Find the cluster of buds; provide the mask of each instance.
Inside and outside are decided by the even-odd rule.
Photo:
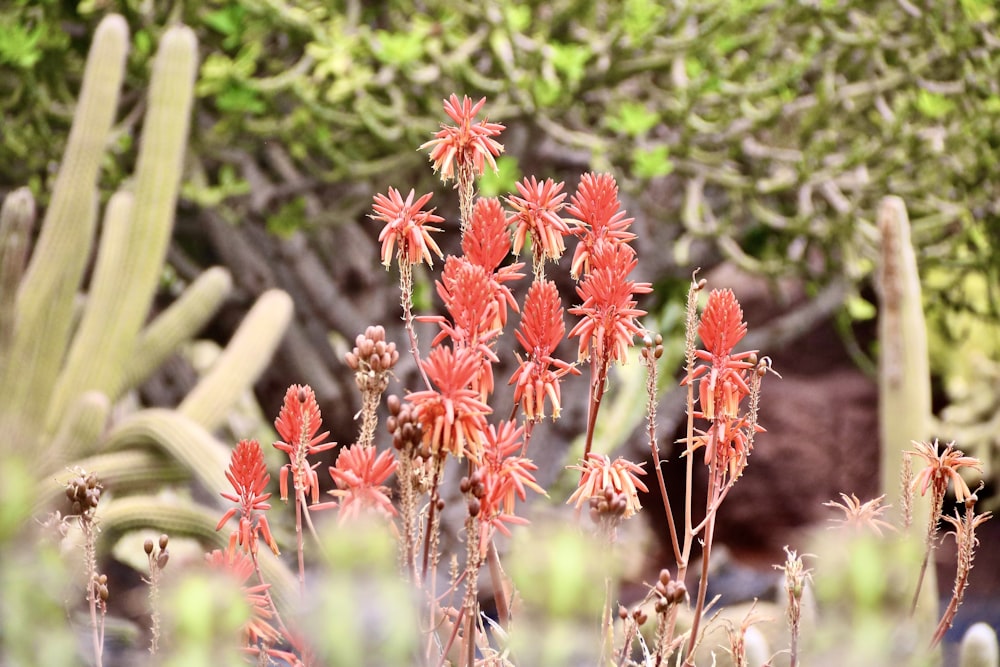
[[[394,342],[386,342],[385,329],[381,326],[368,326],[364,334],[357,335],[354,349],[345,355],[346,362],[351,369],[355,371],[356,382],[361,392],[374,391],[380,394],[386,387],[388,383],[387,375],[398,361],[399,355]]]
[[[618,616],[623,621],[631,617],[637,626],[642,626],[648,621],[648,615],[641,607],[637,607],[630,613],[625,606],[620,605],[618,611]]]
[[[394,448],[402,452],[416,451],[418,455],[425,459],[430,458],[430,451],[423,443],[423,429],[413,406],[409,403],[403,404],[397,395],[390,395],[387,399],[387,404],[390,414],[387,424],[387,429],[392,436]]]
[[[616,492],[612,485],[604,487],[603,492],[590,498],[589,503],[590,507],[589,514],[592,521],[602,529],[612,535],[625,516],[628,506],[625,494]]]
[[[641,354],[645,361],[659,360],[662,356],[664,351],[663,344],[663,338],[661,334],[656,334],[652,336],[647,333],[643,338],[644,345]]]
[[[107,574],[100,574],[92,579],[93,592],[93,598],[103,607],[107,602],[109,598],[108,579]]]
[[[669,610],[671,606],[680,604],[684,601],[687,594],[687,589],[682,581],[673,580],[667,569],[662,569],[659,574],[659,578],[654,588],[657,598],[654,607],[657,614],[664,614]]]
[[[471,476],[466,476],[461,479],[459,488],[462,493],[470,496],[468,503],[468,508],[469,516],[474,518],[479,515],[482,507],[481,501],[486,494],[486,487],[483,480],[483,474],[481,469],[476,469]]]
[[[66,487],[66,495],[71,504],[71,514],[79,516],[85,515],[91,515],[98,505],[100,500],[103,487],[94,472],[87,473],[81,470],[78,474],[69,481]]]
[[[169,551],[167,547],[169,537],[165,534],[160,534],[158,541],[158,551],[151,538],[147,538],[144,543],[144,550],[149,560],[150,573],[154,573],[164,569],[169,559]]]

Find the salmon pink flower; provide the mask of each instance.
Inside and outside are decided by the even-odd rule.
[[[278,547],[271,533],[266,516],[262,513],[271,507],[266,501],[271,497],[271,493],[263,493],[271,477],[267,473],[260,444],[255,440],[241,440],[232,453],[229,467],[225,474],[236,493],[221,492],[222,497],[238,504],[226,512],[216,526],[217,532],[234,515],[239,515],[239,525],[230,538],[230,551],[237,543],[245,550],[256,556],[260,535],[275,554],[279,553]]]
[[[708,420],[725,419],[735,419],[738,415],[740,401],[751,393],[747,379],[756,358],[757,350],[733,354],[733,349],[746,334],[747,328],[741,307],[731,289],[715,290],[710,292],[698,329],[699,335],[706,349],[694,352],[697,358],[708,363],[698,366],[690,378],[684,378],[683,385],[705,374],[699,385],[700,416]]]
[[[544,259],[559,260],[565,249],[563,237],[571,233],[568,225],[558,214],[563,207],[566,194],[562,192],[564,186],[563,182],[555,183],[551,178],[539,183],[533,176],[515,184],[520,196],[507,197],[507,202],[515,210],[506,222],[515,225],[512,253],[519,254],[530,231],[533,241],[536,272]]]
[[[926,495],[928,488],[939,489],[942,497],[948,486],[948,481],[952,482],[956,499],[960,503],[964,502],[972,493],[964,479],[957,471],[962,468],[971,468],[982,473],[982,463],[978,458],[967,456],[961,451],[955,448],[955,443],[951,442],[942,449],[936,439],[933,443],[913,441],[914,449],[909,455],[921,459],[926,466],[917,474],[912,483],[912,489],[919,489],[921,495]]]
[[[374,196],[372,219],[384,222],[385,226],[380,233],[382,263],[387,268],[391,265],[394,250],[398,244],[397,257],[401,267],[420,263],[425,260],[428,265],[433,265],[431,250],[440,258],[442,254],[429,232],[440,232],[440,228],[430,226],[430,223],[444,222],[443,218],[423,209],[432,197],[432,193],[425,194],[414,202],[414,190],[411,189],[404,202],[398,189],[390,187],[387,195],[379,194]]]
[[[384,482],[396,471],[397,463],[391,451],[387,450],[378,455],[374,447],[355,444],[350,447],[342,450],[338,456],[335,466],[329,468],[329,472],[338,488],[328,493],[340,499],[339,514],[341,522],[358,517],[365,511],[371,511],[387,518],[397,515]]]
[[[483,399],[494,390],[492,363],[499,361],[490,344],[500,332],[497,301],[494,282],[483,267],[473,264],[464,258],[449,256],[440,280],[436,282],[437,290],[450,317],[434,316],[420,317],[419,320],[437,322],[442,329],[431,345],[437,345],[446,337],[450,337],[456,347],[465,347],[478,350],[480,354],[480,371],[472,383],[472,388],[478,391]]]
[[[463,237],[461,246],[465,258],[470,262],[482,267],[490,275],[497,305],[498,326],[502,328],[506,325],[508,308],[518,311],[517,304],[509,288],[504,283],[523,278],[524,274],[519,272],[525,264],[519,262],[507,266],[499,267],[511,252],[511,240],[506,219],[500,201],[495,198],[479,198],[475,203],[469,228]]]
[[[602,251],[592,258],[592,270],[577,287],[577,292],[583,301],[581,305],[570,309],[570,313],[581,316],[580,322],[570,331],[569,337],[580,337],[578,355],[581,360],[594,357],[603,367],[614,361],[623,363],[627,356],[627,348],[632,345],[634,336],[641,333],[643,329],[636,318],[646,315],[646,311],[636,308],[635,295],[652,292],[652,286],[648,283],[629,280],[628,276],[637,264],[634,250],[626,244],[603,245]]]
[[[527,294],[520,329],[514,333],[527,355],[525,359],[519,359],[520,366],[508,382],[515,385],[514,402],[519,405],[528,420],[541,420],[545,417],[544,403],[547,396],[552,404],[553,419],[559,419],[561,409],[560,380],[566,373],[580,374],[574,366],[552,356],[565,333],[562,304],[556,285],[551,280],[534,281]]]
[[[206,562],[211,569],[228,573],[239,587],[250,609],[250,616],[243,628],[248,645],[256,645],[260,640],[269,646],[281,641],[282,635],[271,623],[273,615],[267,592],[271,584],[245,585],[256,570],[253,559],[244,552],[230,549],[224,552],[217,549],[206,555]]]
[[[478,350],[460,347],[453,349],[442,345],[432,349],[427,359],[421,361],[421,365],[436,389],[414,392],[405,397],[415,406],[418,419],[423,431],[424,442],[433,454],[447,453],[459,458],[465,455],[478,462],[482,448],[483,433],[487,427],[485,415],[491,413],[491,408],[480,400],[478,392],[471,387],[480,372],[481,356]]]
[[[597,174],[591,172],[583,175],[578,189],[566,211],[573,218],[570,222],[575,224],[572,233],[580,239],[575,251],[571,267],[571,275],[575,278],[590,272],[591,258],[602,244],[611,243],[629,243],[636,235],[627,230],[635,218],[626,218],[618,197],[618,187],[614,177],[607,173]]]
[[[589,451],[581,465],[568,466],[569,469],[578,470],[582,472],[578,487],[570,497],[566,503],[574,503],[578,509],[593,499],[597,499],[610,495],[615,498],[622,498],[625,504],[623,518],[629,518],[641,509],[637,491],[648,492],[648,489],[638,477],[646,474],[640,464],[636,464],[620,457],[612,461],[605,455]]]
[[[494,139],[505,129],[504,125],[483,120],[475,124],[475,118],[486,102],[486,97],[482,98],[474,104],[466,95],[460,103],[456,94],[452,94],[449,99],[444,101],[444,110],[457,125],[441,125],[441,130],[436,133],[434,138],[420,146],[420,150],[430,149],[430,157],[435,172],[440,172],[442,182],[456,177],[456,170],[461,171],[463,167],[469,167],[475,175],[482,175],[487,162],[493,170],[497,172],[497,166],[494,158],[503,152],[503,145]]]
[[[280,495],[282,500],[288,500],[288,477],[291,472],[294,490],[304,498],[312,494],[312,502],[318,502],[320,489],[315,469],[319,464],[309,465],[307,457],[334,448],[337,443],[323,443],[330,432],[318,433],[322,423],[320,410],[313,390],[307,385],[291,385],[286,392],[283,404],[275,423],[275,427],[282,441],[274,443],[274,447],[284,452],[289,456],[290,462],[282,467],[279,478]]]
[[[510,421],[502,421],[498,427],[491,425],[484,434],[483,455],[478,468],[468,480],[466,489],[477,499],[480,524],[480,549],[483,554],[494,530],[510,537],[509,525],[525,525],[528,520],[515,514],[516,499],[525,500],[527,488],[544,495],[544,490],[538,485],[533,473],[538,467],[529,459],[517,454],[522,448],[523,428]]]

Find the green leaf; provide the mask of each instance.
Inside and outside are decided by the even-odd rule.
[[[496,160],[498,169],[496,173],[489,169],[485,170],[478,183],[479,195],[486,197],[494,197],[514,191],[517,183],[521,178],[521,171],[517,159],[512,156],[501,156]]]
[[[382,30],[376,31],[376,41],[375,56],[384,63],[395,66],[404,66],[421,60],[424,54],[424,41],[427,35],[426,31],[417,29],[402,33],[393,33]]]
[[[215,104],[220,111],[229,112],[238,112],[254,114],[261,114],[266,110],[266,106],[256,91],[239,82],[232,82],[229,87],[220,92],[215,98]]]
[[[927,117],[933,119],[940,119],[951,113],[955,108],[955,103],[947,97],[922,89],[918,91],[915,105],[918,111]]]
[[[585,66],[592,54],[586,46],[579,44],[571,44],[551,43],[553,66],[571,83],[578,83],[583,77],[585,73]]]
[[[852,320],[857,321],[871,320],[876,316],[876,308],[872,303],[855,293],[846,299],[845,306],[849,315]]]
[[[221,9],[205,14],[203,20],[206,25],[225,37],[222,43],[224,49],[229,50],[238,46],[242,39],[245,24],[245,10],[243,6],[238,4],[233,4]]]
[[[551,106],[558,100],[562,93],[562,87],[558,79],[550,79],[543,77],[538,77],[532,83],[532,88],[533,96],[538,106],[543,107],[547,107]]]
[[[647,179],[668,175],[673,171],[674,165],[669,158],[669,150],[667,146],[661,145],[649,149],[637,148],[632,151],[632,170],[637,177]]]
[[[527,5],[509,5],[504,8],[504,14],[508,25],[511,31],[518,33],[523,32],[528,28],[531,23],[531,7]]]
[[[639,44],[656,33],[659,22],[666,16],[666,10],[662,4],[654,0],[626,0],[622,9],[622,26],[627,36],[633,44]]]
[[[994,0],[960,0],[961,8],[967,19],[974,23],[992,23],[997,17],[997,12],[994,4]]]
[[[644,135],[660,121],[660,115],[648,109],[644,103],[627,101],[622,103],[617,110],[617,114],[607,119],[606,123],[610,129],[634,137]]]
[[[34,30],[28,30],[25,26],[17,25],[1,25],[0,30],[0,64],[5,62],[22,69],[30,69],[39,61],[42,55],[42,51],[38,44],[45,31],[44,25],[37,26]]]
[[[302,226],[306,216],[305,211],[305,201],[303,197],[298,197],[284,205],[275,213],[267,218],[266,227],[269,232],[281,238],[288,238]]]

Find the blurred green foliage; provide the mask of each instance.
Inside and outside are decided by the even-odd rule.
[[[119,128],[104,177],[113,186],[128,174],[132,130],[142,119],[142,90],[152,46],[168,23],[181,19],[196,30],[202,50],[196,127],[184,195],[202,205],[231,209],[229,219],[245,219],[248,207],[281,234],[303,225],[307,208],[296,202],[299,175],[314,187],[360,179],[403,182],[429,177],[424,156],[409,148],[422,144],[441,122],[440,101],[451,92],[488,97],[490,118],[528,129],[530,149],[548,144],[547,153],[522,159],[584,161],[583,167],[615,170],[625,189],[656,198],[645,213],[677,228],[675,241],[685,248],[701,238],[744,268],[771,275],[795,274],[822,283],[842,274],[854,282],[867,279],[875,253],[874,207],[886,193],[904,197],[911,214],[922,271],[936,276],[926,301],[945,316],[969,309],[967,276],[974,274],[986,287],[973,315],[994,323],[1000,310],[1000,203],[997,199],[1000,137],[1000,14],[989,0],[816,0],[698,0],[669,8],[654,0],[535,0],[531,2],[413,0],[212,0],[200,3],[93,0],[76,3],[15,1],[0,9],[0,96],[5,119],[0,187],[28,183],[39,197],[62,148],[87,39],[100,16],[112,10],[124,13],[135,35]],[[250,163],[292,191],[254,203],[247,170]],[[338,203],[324,220],[359,212],[367,202]]]

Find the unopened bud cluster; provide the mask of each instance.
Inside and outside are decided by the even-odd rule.
[[[353,350],[345,355],[345,360],[349,367],[355,371],[357,385],[362,391],[371,390],[383,391],[387,382],[385,375],[398,363],[399,355],[394,342],[387,342],[385,338],[385,329],[381,326],[369,326],[364,333],[357,336]]]
[[[482,470],[478,469],[470,476],[466,476],[461,479],[459,488],[462,493],[470,496],[468,503],[469,516],[474,517],[478,516],[481,510],[481,500],[485,495],[486,489],[482,479]]]
[[[79,470],[79,473],[69,481],[66,487],[66,495],[71,504],[71,515],[77,515],[92,514],[99,503],[103,487],[94,472],[88,473]]]
[[[151,572],[164,569],[169,559],[169,551],[167,547],[169,537],[165,534],[161,534],[158,541],[158,545],[159,549],[157,551],[153,540],[149,538],[145,539],[144,550],[149,559],[150,568]]]
[[[627,508],[627,500],[625,494],[616,492],[611,486],[606,486],[601,494],[595,496],[590,499],[590,517],[595,523],[610,522],[615,525],[623,518]]]
[[[648,621],[648,614],[640,607],[635,608],[630,614],[626,607],[620,605],[618,611],[618,615],[620,619],[625,620],[631,616],[637,625],[641,627]]]
[[[417,451],[418,455],[425,459],[430,458],[430,451],[423,443],[423,430],[411,403],[403,404],[397,395],[390,395],[387,399],[387,404],[390,414],[387,424],[388,431],[393,435],[393,447],[400,451]]]
[[[642,356],[647,359],[651,358],[657,360],[661,358],[663,354],[663,339],[661,334],[650,335],[646,334],[643,338],[644,347],[641,352]]]
[[[108,578],[106,574],[101,574],[93,578],[93,584],[92,582],[94,600],[104,604],[109,600]]]
[[[668,570],[662,569],[659,574],[659,577],[654,589],[658,596],[654,606],[656,613],[661,614],[666,613],[672,605],[677,605],[683,602],[687,594],[686,587],[682,581],[673,580]]]

